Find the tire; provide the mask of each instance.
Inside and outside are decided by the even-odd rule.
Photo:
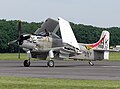
[[[24,67],[29,67],[30,65],[30,61],[29,60],[25,60],[23,64],[24,64]]]
[[[50,67],[54,67],[54,61],[53,60],[49,60],[47,63],[47,66]]]

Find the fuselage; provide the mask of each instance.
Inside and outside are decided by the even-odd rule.
[[[21,47],[27,52],[29,49],[31,52],[32,59],[33,58],[45,58],[46,59],[48,55],[48,52],[52,49],[58,48],[59,47],[63,47],[63,43],[61,38],[60,37],[53,33],[52,33],[50,34],[48,35],[50,36],[42,35],[30,35],[30,38],[29,38],[25,40],[23,40],[22,44],[19,46]],[[59,51],[55,51],[57,52],[54,54],[58,55]]]

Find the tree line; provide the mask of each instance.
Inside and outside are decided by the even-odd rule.
[[[81,43],[94,43],[98,41],[100,37],[102,31],[105,30],[109,31],[110,33],[110,45],[113,46],[120,44],[120,29],[119,27],[103,28],[98,27],[94,27],[90,25],[77,24],[70,22],[72,23],[70,23],[74,33],[76,37],[78,42]],[[17,28],[18,20],[14,20],[8,21],[4,19],[0,20],[0,53],[16,52],[18,52],[18,47],[17,43],[13,45],[8,46],[8,42],[9,42],[18,38],[18,32]],[[31,34],[39,28],[43,22],[36,23],[34,22],[29,23],[27,22],[22,22],[22,33],[24,34],[28,33]],[[22,49],[21,51],[23,52]]]

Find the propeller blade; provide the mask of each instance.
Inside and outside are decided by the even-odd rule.
[[[10,42],[7,44],[10,45],[15,43],[19,40],[14,40]]]
[[[18,38],[20,41],[21,31],[21,21],[19,21],[18,24]]]
[[[20,46],[18,46],[18,57],[20,60]]]
[[[18,24],[18,37],[19,41],[18,39],[18,43],[20,46],[20,41],[21,31],[21,21],[19,21]],[[18,48],[18,57],[20,60],[20,47],[19,45]]]

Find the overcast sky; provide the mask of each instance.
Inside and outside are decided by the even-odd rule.
[[[57,19],[57,17],[62,17],[67,20],[72,22],[77,23],[88,25],[91,25],[101,27],[109,27],[116,26],[120,27],[120,0],[0,0],[0,19],[15,20],[21,20],[29,22],[40,22],[45,20],[46,18],[51,17]]]

